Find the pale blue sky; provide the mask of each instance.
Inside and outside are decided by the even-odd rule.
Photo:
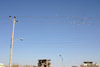
[[[37,63],[38,59],[45,58],[51,59],[52,65],[52,67],[60,67],[61,65],[61,59],[59,56],[60,52],[62,54],[64,59],[64,63],[65,67],[71,66],[74,65],[78,65],[78,66],[84,62],[85,61],[93,61],[99,63],[100,63],[100,53],[99,55],[100,49],[100,22],[99,24],[100,18],[100,0],[7,0],[1,0],[0,3],[0,54],[0,63],[9,64],[10,43],[11,41],[12,24],[9,19],[9,15],[13,16],[17,16],[17,20],[19,20],[19,23],[16,23],[15,30],[14,40],[13,59],[13,63],[16,64],[30,64],[37,65]],[[82,21],[81,18],[89,18],[91,17],[94,19],[89,19]],[[18,40],[20,38],[24,38],[24,42],[23,40],[22,42]],[[84,22],[87,24],[76,24],[83,22]],[[75,18],[71,18],[72,15]],[[74,22],[75,24],[70,24]],[[26,17],[26,16],[30,16],[31,17]]]

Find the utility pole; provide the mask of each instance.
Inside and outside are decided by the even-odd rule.
[[[12,53],[13,47],[13,43],[14,31],[16,19],[15,15],[13,18],[13,23],[12,34],[11,41],[10,54],[9,67],[13,66],[12,65]],[[12,17],[10,16],[9,16],[10,18]]]

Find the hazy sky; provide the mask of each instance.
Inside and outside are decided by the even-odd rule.
[[[13,64],[30,64],[37,65],[38,59],[42,59],[46,58],[47,59],[51,59],[52,65],[52,67],[61,67],[61,59],[59,56],[61,53],[64,59],[64,66],[67,67],[74,65],[78,65],[78,66],[84,62],[85,61],[93,61],[99,63],[100,63],[100,22],[99,24],[100,18],[100,0],[0,0],[0,63],[9,64],[10,44],[11,43],[12,23],[9,18],[8,16],[17,16],[17,18],[15,18],[19,21],[15,26],[14,42],[13,55]],[[24,41],[20,41],[19,39],[24,37]]]

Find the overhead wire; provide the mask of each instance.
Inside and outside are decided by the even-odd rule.
[[[96,22],[94,23],[89,23],[83,21],[90,21],[95,20],[95,21],[100,21],[100,18],[98,17],[85,17],[71,16],[16,16],[17,19],[22,22],[29,22],[27,23],[31,22],[30,23],[34,21],[31,20],[30,22],[30,19],[47,19],[45,20],[50,19],[48,20],[54,19],[58,20],[61,19],[69,21],[70,21],[73,23],[66,23],[67,24],[95,24],[96,23],[97,24]],[[1,19],[9,18],[9,16],[0,16],[0,20]],[[9,23],[7,22],[0,22],[1,23]],[[72,21],[73,19],[75,22],[73,22]],[[28,20],[28,21],[25,20],[29,19]],[[75,21],[79,21],[77,22]],[[62,23],[64,22],[60,22]],[[65,25],[65,21],[64,23]],[[43,23],[43,22],[42,21],[42,23]],[[85,23],[82,23],[83,22]]]

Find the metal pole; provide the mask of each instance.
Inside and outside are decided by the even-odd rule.
[[[13,21],[13,25],[12,34],[11,43],[10,52],[10,56],[9,67],[13,66],[12,65],[12,53],[13,47],[13,43],[14,31],[15,23],[16,19],[15,21],[16,17],[14,15]]]

